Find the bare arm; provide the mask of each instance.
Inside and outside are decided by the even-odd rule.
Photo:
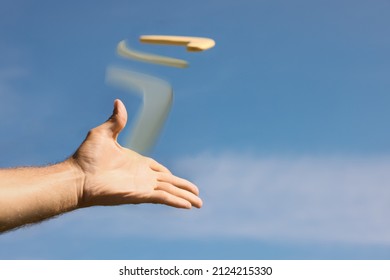
[[[153,160],[120,146],[117,142],[117,136],[127,123],[127,113],[122,101],[116,100],[114,104],[114,111],[110,119],[101,125],[91,130],[85,140],[73,156],[63,162],[50,166],[42,167],[7,169],[0,169],[0,232],[12,229],[26,224],[33,223],[79,208],[97,205],[108,205],[150,203],[158,203],[180,208],[201,207],[202,202],[198,196],[198,190],[196,186],[184,179],[175,176],[165,167]]]
[[[26,224],[37,222],[42,220],[77,208],[79,195],[79,187],[82,182],[82,175],[67,161],[48,167],[21,168],[0,170],[0,232],[4,231]]]

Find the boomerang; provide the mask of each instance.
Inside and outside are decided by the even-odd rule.
[[[173,90],[169,83],[155,77],[116,67],[109,67],[106,74],[106,82],[113,85],[128,91],[134,91],[141,94],[143,97],[143,105],[138,115],[131,133],[124,143],[126,147],[139,153],[144,154],[148,152],[154,144],[156,139],[169,112],[171,107],[173,96]]]

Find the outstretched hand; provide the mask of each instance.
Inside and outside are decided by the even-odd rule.
[[[141,155],[118,144],[117,137],[127,123],[127,112],[123,103],[119,100],[115,100],[113,114],[106,122],[90,131],[85,140],[70,160],[83,174],[83,182],[79,191],[79,207],[86,207],[96,205],[114,205],[123,204],[156,203],[182,208],[201,207],[203,203],[198,196],[199,192],[196,186],[187,180],[174,176],[167,168],[150,158]]]

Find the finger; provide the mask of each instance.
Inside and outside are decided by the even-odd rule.
[[[171,174],[170,170],[164,166],[153,159],[150,158],[149,161],[150,159],[150,168],[154,171],[160,172],[164,172],[170,174]]]
[[[118,99],[117,98],[114,102],[114,107],[113,112],[109,119],[98,128],[105,130],[107,134],[111,136],[112,138],[116,140],[119,134],[123,129],[125,126],[127,122],[127,112],[126,108],[122,102]]]
[[[186,200],[190,202],[192,206],[199,208],[202,206],[202,200],[197,196],[189,191],[178,188],[168,183],[163,182],[159,182],[155,190],[161,190],[166,192],[177,197],[179,197]]]
[[[119,134],[123,129],[126,125],[127,121],[127,111],[125,106],[122,102],[121,100],[117,99],[114,102],[113,122],[114,123],[111,129],[113,134],[114,139],[117,140],[117,138]]]
[[[159,182],[164,182],[169,183],[177,187],[191,192],[196,195],[199,195],[199,189],[194,184],[187,180],[176,176],[172,174],[163,173],[159,173],[157,178]]]
[[[150,198],[150,199],[152,203],[157,203],[166,205],[178,208],[182,208],[189,209],[191,208],[191,203],[188,201],[182,198],[173,195],[164,191],[160,190],[155,190]]]

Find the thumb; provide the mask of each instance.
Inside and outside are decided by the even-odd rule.
[[[110,118],[103,124],[109,131],[110,135],[116,140],[119,134],[125,126],[127,122],[127,111],[125,106],[122,102],[121,100],[117,99],[114,102],[114,107],[113,112]]]

